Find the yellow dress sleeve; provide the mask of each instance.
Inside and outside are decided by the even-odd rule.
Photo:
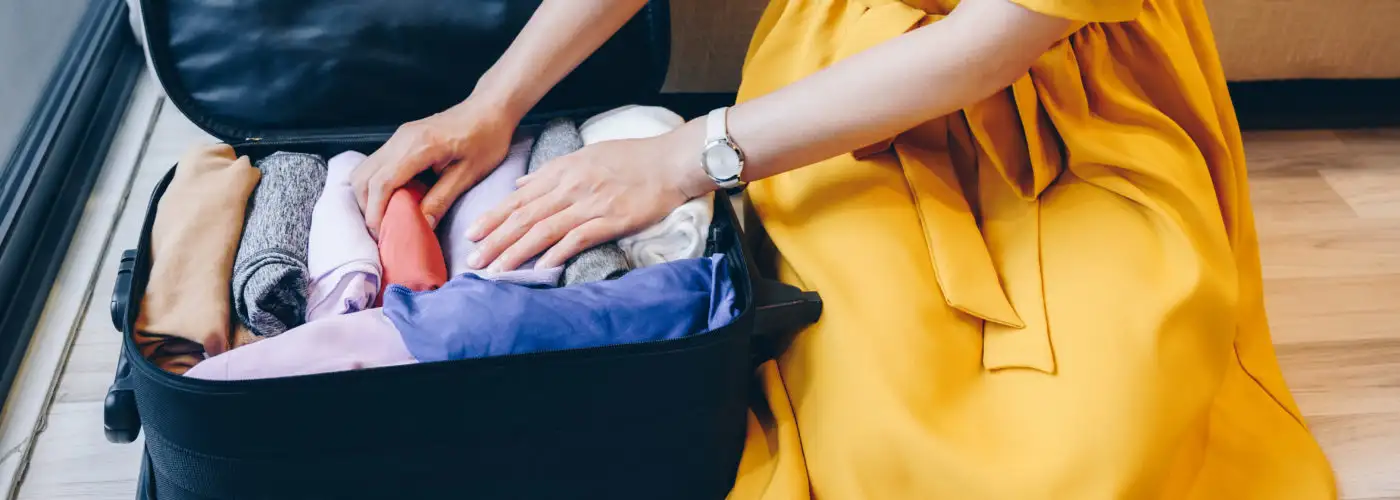
[[[1044,14],[1071,20],[1089,23],[1096,22],[1117,22],[1130,21],[1136,18],[1142,8],[1143,0],[1011,0],[1028,9]]]

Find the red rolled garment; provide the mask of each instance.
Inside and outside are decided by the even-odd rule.
[[[420,204],[428,188],[422,183],[415,179],[392,193],[380,226],[378,245],[383,273],[380,297],[386,285],[399,284],[415,291],[434,290],[447,282],[448,275],[443,254],[438,239],[422,214]]]

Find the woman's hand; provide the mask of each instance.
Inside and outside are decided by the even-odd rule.
[[[646,4],[646,0],[545,0],[499,60],[478,81],[469,99],[446,111],[402,126],[386,144],[368,158],[355,172],[352,181],[367,224],[376,234],[390,194],[422,171],[431,168],[441,176],[424,198],[422,209],[431,226],[435,226],[458,196],[490,172],[505,156],[512,135],[524,113],[530,109],[560,80],[600,46]]]
[[[715,183],[705,175],[699,161],[703,133],[694,122],[665,135],[644,139],[600,142],[554,160],[541,169],[520,179],[517,190],[499,206],[481,217],[469,231],[468,237],[481,243],[470,264],[478,268],[485,266],[494,271],[511,270],[544,251],[536,266],[542,268],[561,265],[571,257],[594,246],[630,234],[658,221],[689,199],[715,189]]]
[[[478,101],[468,100],[438,114],[402,125],[387,142],[356,168],[351,179],[368,227],[376,236],[390,194],[422,172],[431,168],[439,177],[422,200],[422,210],[430,225],[435,226],[458,196],[471,187],[498,165],[505,155],[519,120],[514,114]]]

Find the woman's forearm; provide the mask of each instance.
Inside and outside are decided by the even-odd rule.
[[[545,0],[504,54],[478,82],[472,94],[471,101],[483,101],[519,118],[529,111],[546,93],[614,34],[646,4],[646,0]]]
[[[752,181],[807,165],[881,141],[931,119],[957,111],[1004,88],[1024,74],[1037,57],[1067,32],[1071,22],[1032,12],[1005,0],[966,0],[945,19],[910,32],[848,58],[784,88],[732,107],[728,120],[730,134],[747,156],[743,179]],[[685,141],[702,142],[703,123],[688,123]],[[704,178],[692,180],[701,186]]]

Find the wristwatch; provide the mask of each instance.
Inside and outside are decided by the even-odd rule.
[[[741,179],[745,161],[745,157],[742,151],[730,137],[727,128],[727,117],[728,107],[721,107],[710,112],[706,118],[706,137],[701,162],[706,174],[722,189],[733,190],[744,187],[744,183]]]

